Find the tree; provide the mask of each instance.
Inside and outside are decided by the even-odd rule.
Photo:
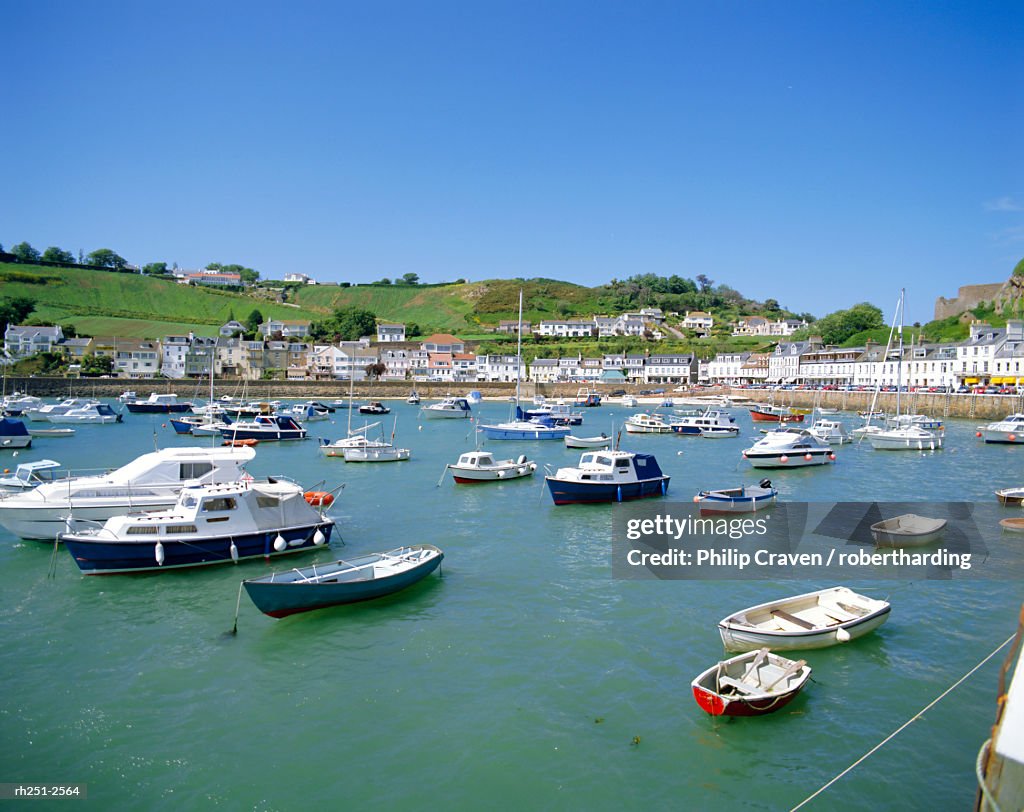
[[[421,326],[414,322],[410,322],[406,324],[406,337],[409,338],[423,335]]]
[[[367,365],[364,369],[365,373],[370,377],[374,379],[378,379],[388,370],[384,363],[378,361]]]
[[[382,279],[378,282],[373,284],[387,285],[391,285],[392,283],[391,279],[386,277]]]
[[[401,284],[414,285],[418,284],[419,280],[418,274],[409,272],[403,275],[398,282]]]
[[[1022,259],[1015,267],[1012,275],[1016,277],[1024,276],[1024,259]]]
[[[152,275],[164,275],[168,273],[167,262],[152,262],[154,263],[149,263],[143,266],[142,271],[143,274]]]
[[[374,313],[354,306],[347,306],[335,310],[332,317],[334,331],[339,335],[342,340],[355,340],[363,336],[373,334],[376,328],[376,318]]]
[[[247,317],[245,323],[247,332],[254,333],[258,332],[259,326],[264,322],[264,318],[261,312],[257,309],[253,309]]]
[[[48,262],[74,263],[74,256],[69,252],[52,245],[44,250],[41,259]]]
[[[841,344],[856,333],[866,330],[881,328],[885,327],[882,311],[877,307],[866,302],[857,304],[848,309],[834,312],[824,317],[815,324],[814,329],[815,334],[820,335],[824,343],[831,345]]]
[[[106,248],[101,248],[93,251],[86,257],[88,264],[105,268],[110,268],[116,270],[122,270],[126,268],[127,264],[126,260],[110,249]]]
[[[696,281],[700,287],[700,292],[708,292],[713,286],[715,282],[703,274],[698,274],[696,277]]]
[[[0,324],[5,332],[8,324],[18,325],[22,323],[35,308],[35,301],[26,297],[8,297],[0,302]]]
[[[780,307],[778,301],[772,298],[764,300],[763,307],[764,312],[776,312],[780,311]]]
[[[74,338],[78,337],[77,328],[72,324],[69,323],[60,325],[62,334],[66,338]]]
[[[112,357],[104,355],[99,357],[91,353],[83,357],[81,367],[81,373],[84,375],[92,375],[96,376],[100,375],[109,374],[113,371],[114,361]]]
[[[31,263],[40,260],[40,253],[25,241],[11,247],[11,252],[20,262]]]

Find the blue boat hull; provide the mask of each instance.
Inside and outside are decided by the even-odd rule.
[[[221,434],[225,440],[247,440],[251,439],[261,441],[301,440],[305,438],[307,433],[305,429],[298,430],[290,429],[258,430],[248,430],[244,429],[234,430],[230,427],[221,429]]]
[[[244,587],[255,605],[265,614],[277,618],[328,607],[370,600],[395,593],[416,583],[437,569],[444,555],[438,555],[420,565],[390,577],[361,581],[307,584],[291,582],[277,582],[245,581]]]
[[[158,414],[181,413],[190,411],[192,407],[192,403],[157,404],[143,403],[128,403],[124,405],[130,413],[137,414]]]
[[[164,560],[162,565],[156,561],[156,539],[134,541],[114,541],[61,535],[60,539],[84,574],[89,575],[154,571],[232,562],[231,547],[232,541],[236,547],[238,560],[260,557],[269,558],[316,548],[313,540],[317,529],[323,533],[325,546],[329,541],[334,522],[325,521],[317,524],[280,531],[287,544],[283,551],[275,550],[274,543],[279,531],[262,532],[243,535],[210,537],[187,540],[159,539],[163,546]]]
[[[555,505],[619,502],[662,496],[667,493],[670,477],[663,476],[655,478],[618,485],[614,483],[563,481],[549,477],[545,478]]]
[[[524,429],[503,429],[481,425],[478,430],[485,435],[488,439],[497,440],[561,440],[572,432],[568,427],[563,428],[547,429],[540,427],[536,430]]]
[[[171,418],[170,421],[172,427],[177,434],[188,435],[192,433],[193,424],[187,423]]]

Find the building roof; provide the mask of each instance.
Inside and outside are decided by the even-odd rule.
[[[422,340],[422,344],[437,344],[441,345],[454,344],[464,344],[464,342],[453,335],[447,334],[434,334]]]

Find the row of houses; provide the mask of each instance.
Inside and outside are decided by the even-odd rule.
[[[1024,382],[1024,321],[1010,319],[1004,329],[982,323],[971,324],[969,338],[959,342],[932,343],[919,341],[904,346],[902,350],[869,342],[865,346],[850,348],[826,346],[815,336],[805,341],[779,342],[772,353],[738,353],[720,354],[699,366],[698,379],[704,383],[785,385],[794,384],[847,386],[904,385],[914,387],[953,387],[981,385],[1016,385]]]

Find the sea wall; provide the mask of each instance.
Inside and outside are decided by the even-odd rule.
[[[157,379],[145,380],[41,378],[7,378],[6,392],[19,391],[45,398],[80,397],[114,398],[127,389],[132,389],[144,398],[151,392],[175,392],[180,398],[205,400],[208,395],[208,382]],[[964,394],[904,393],[901,397],[902,410],[936,416],[978,419],[999,419],[1011,413],[1024,411],[1024,395],[1011,396]],[[354,396],[361,400],[406,398],[414,386],[423,399],[438,399],[448,394],[463,395],[475,389],[486,398],[506,399],[515,395],[515,383],[462,382],[454,384],[395,381],[375,381],[355,383]],[[215,398],[223,395],[242,396],[254,400],[301,398],[331,400],[348,397],[348,383],[340,381],[300,381],[248,382],[224,380],[216,382]],[[874,392],[855,392],[794,390],[769,391],[744,389],[716,389],[693,392],[697,395],[725,393],[756,401],[773,401],[777,404],[809,409],[816,405],[862,412],[870,408]],[[552,398],[574,399],[580,388],[578,384],[537,384],[523,383],[520,396],[532,399],[537,393]],[[600,393],[624,389],[635,396],[648,385],[614,385],[596,387]],[[895,393],[878,394],[877,408],[887,411],[896,410]],[[672,387],[664,387],[669,395],[679,398],[687,395],[669,391]],[[656,402],[648,397],[646,409]]]

